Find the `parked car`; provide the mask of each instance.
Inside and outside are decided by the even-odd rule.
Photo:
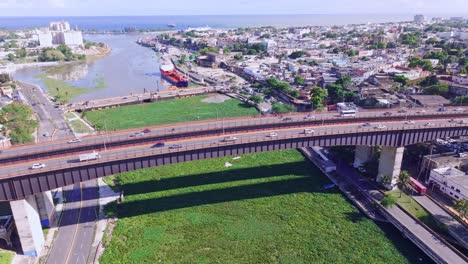
[[[279,135],[275,132],[271,132],[266,136],[269,137],[276,137]]]
[[[176,144],[172,144],[174,145],[169,146],[169,149],[177,149],[182,148],[182,145]]]
[[[41,169],[46,167],[47,166],[43,163],[36,163],[32,165],[31,168],[32,169]]]
[[[76,143],[81,142],[81,139],[80,138],[75,138],[67,142],[70,144],[72,143]]]
[[[155,144],[151,147],[154,148],[160,148],[165,146],[165,143],[163,142],[159,142]]]
[[[130,137],[137,137],[142,136],[146,133],[142,132],[136,132],[132,134],[131,133]]]
[[[230,136],[228,137],[226,137],[222,140],[225,142],[230,142],[235,141],[238,139],[236,137]]]

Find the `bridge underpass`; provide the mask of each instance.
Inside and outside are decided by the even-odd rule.
[[[220,142],[218,137],[211,143],[197,139],[191,139],[195,143],[175,150],[167,149],[147,149],[122,155],[122,153],[99,160],[82,163],[71,163],[64,166],[63,164],[40,171],[15,171],[5,174],[0,180],[0,199],[4,201],[12,201],[12,205],[23,207],[19,209],[30,213],[27,217],[31,223],[21,230],[23,237],[34,237],[24,243],[24,252],[40,252],[41,247],[37,246],[37,241],[41,241],[41,234],[33,230],[38,226],[38,217],[34,217],[31,208],[35,210],[30,198],[53,189],[109,175],[157,166],[189,161],[275,150],[315,146],[362,146],[358,148],[370,146],[382,146],[388,149],[387,160],[392,163],[381,171],[390,170],[393,175],[398,175],[397,171],[401,165],[401,152],[404,146],[445,137],[468,135],[468,125],[451,123],[436,126],[426,127],[416,127],[403,129],[397,126],[383,130],[369,129],[330,130],[318,131],[312,135],[297,132],[281,134],[274,138],[262,136],[236,140],[235,142]],[[24,218],[24,214],[17,216]],[[37,208],[36,214],[40,213]]]

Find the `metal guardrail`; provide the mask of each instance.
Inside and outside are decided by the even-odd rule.
[[[238,139],[233,142],[223,142],[222,140],[224,137],[213,139],[217,141],[206,143],[192,143],[188,145],[182,145],[182,147],[177,149],[171,149],[167,148],[161,149],[155,149],[151,148],[134,151],[130,153],[126,152],[124,156],[120,153],[115,153],[107,155],[99,160],[89,161],[82,163],[68,163],[68,166],[58,166],[48,167],[44,170],[51,171],[67,168],[72,168],[79,167],[84,165],[97,164],[120,160],[124,160],[149,156],[161,155],[169,153],[190,151],[222,146],[248,144],[270,141],[278,141],[287,139],[308,138],[333,135],[341,135],[361,133],[376,133],[400,131],[403,129],[400,127],[397,128],[376,129],[374,128],[357,128],[345,130],[327,131],[318,131],[313,134],[295,133],[288,133],[274,137],[267,137],[263,134],[256,135],[252,138],[246,139]],[[0,179],[30,175],[40,173],[43,169],[35,170],[30,170],[25,168],[21,170],[15,168],[10,171],[2,175]],[[430,127],[419,125],[405,126],[404,130],[416,130],[449,128],[464,127],[468,128],[468,124],[449,124]]]

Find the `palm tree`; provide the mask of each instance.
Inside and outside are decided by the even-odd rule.
[[[402,194],[403,189],[409,186],[410,174],[405,170],[404,170],[400,172],[398,180],[398,183],[397,183],[400,190],[400,199]]]
[[[391,186],[390,187],[391,190],[392,180],[392,176],[388,175],[382,175],[381,179],[380,180],[381,185],[388,189],[387,186]]]

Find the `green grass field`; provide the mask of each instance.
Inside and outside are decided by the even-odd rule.
[[[87,88],[74,86],[69,84],[65,81],[52,78],[48,77],[47,74],[42,73],[36,76],[36,78],[40,79],[45,85],[50,96],[58,98],[60,102],[64,103],[68,103],[75,97],[88,92],[92,90],[102,89],[106,87],[103,78],[98,78],[94,81],[96,86]]]
[[[86,112],[85,117],[89,122],[97,127],[102,129],[107,126],[107,130],[113,130],[124,129],[172,123],[199,120],[212,119],[224,117],[247,116],[257,115],[258,111],[254,108],[234,99],[229,99],[221,103],[206,103],[201,101],[209,96],[195,96],[145,104],[124,106],[115,108]]]
[[[106,208],[108,215],[117,212],[119,218],[108,247],[101,258],[99,263],[293,263],[414,263],[422,255],[424,263],[430,263],[416,247],[406,240],[392,227],[381,228],[365,217],[345,199],[337,189],[321,190],[322,186],[329,183],[328,179],[308,163],[298,151],[290,150],[248,155],[242,155],[241,160],[234,160],[230,157],[191,162],[132,172],[106,179],[125,191],[124,203]],[[234,165],[228,168],[224,166],[227,160]]]
[[[78,119],[74,119],[76,120],[69,121],[70,126],[71,126],[76,133],[88,133],[92,132],[89,128],[89,127],[84,124],[82,120]]]
[[[0,254],[0,264],[11,264],[12,260],[14,256],[14,252],[8,251],[1,251]]]

